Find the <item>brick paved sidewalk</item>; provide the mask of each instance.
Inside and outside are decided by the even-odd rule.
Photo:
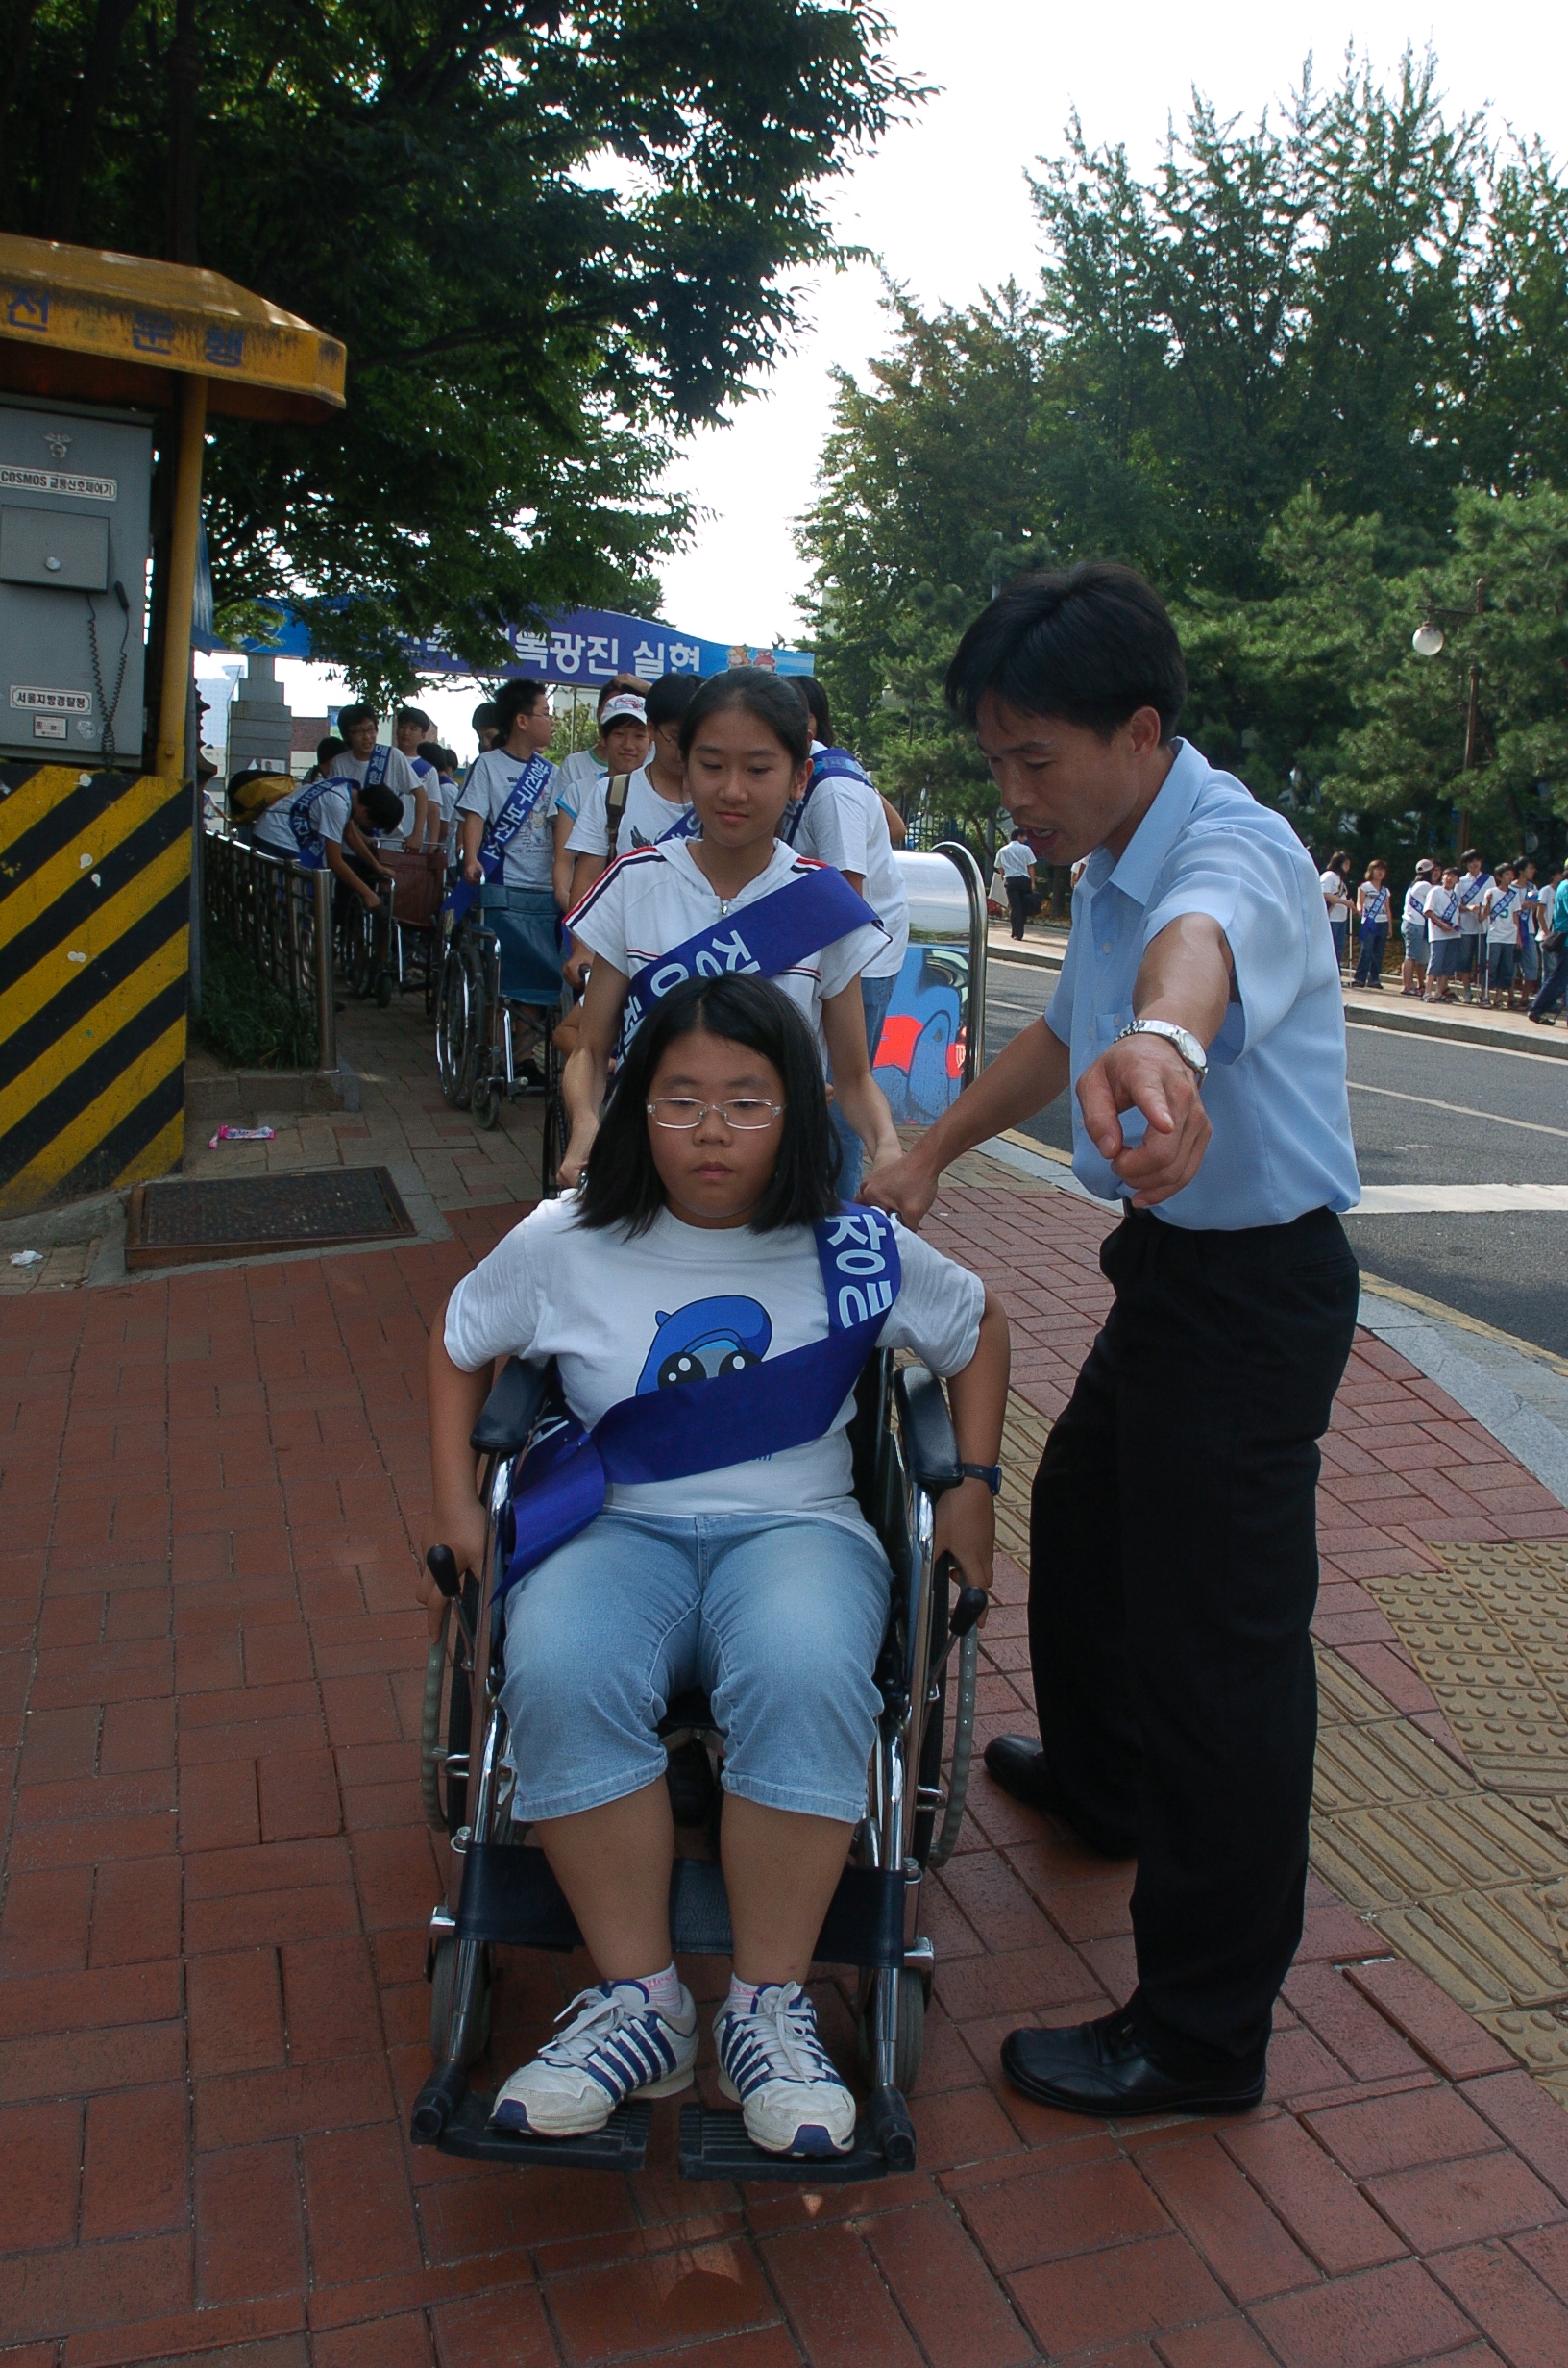
[[[669,2110],[639,2179],[496,2174],[406,2147],[406,2109],[429,2064],[422,1931],[440,1880],[414,1777],[424,1623],[409,1602],[425,1473],[419,1373],[426,1321],[451,1281],[514,1212],[465,1209],[448,1245],[14,1298],[0,1311],[0,1739],[15,1776],[0,1951],[0,2368],[205,2360],[212,2368],[577,2368],[650,2355],[665,2368],[1014,2368],[1043,2357],[1139,2368],[1394,2368],[1433,2359],[1558,2368],[1568,2359],[1568,2117],[1512,2052],[1320,1880],[1279,2018],[1268,2107],[1237,2122],[1112,2128],[1033,2109],[999,2084],[995,2047],[1013,2022],[1092,2014],[1130,1984],[1126,1869],[1088,1858],[977,1777],[964,1848],[929,1894],[941,1967],[918,2095],[919,2172],[855,2190],[696,2187],[674,2177]],[[1327,1443],[1323,1640],[1335,1769],[1398,1767],[1484,1800],[1378,1586],[1443,1574],[1458,1550],[1553,1558],[1568,1516],[1433,1387],[1363,1336]],[[1013,1437],[1025,1450],[1059,1408],[1104,1303],[1097,1211],[973,1162],[944,1196],[933,1231],[1007,1290],[1017,1350]],[[1007,1564],[986,1637],[984,1732],[1029,1721],[1021,1570]],[[495,2052],[508,2065],[533,2041],[583,1968],[514,1956],[497,1988]],[[848,2046],[848,2011],[824,1985],[830,2042]],[[1004,1525],[1017,1543],[1017,1472]]]

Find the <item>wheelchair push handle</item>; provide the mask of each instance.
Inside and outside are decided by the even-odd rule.
[[[441,1594],[449,1600],[455,1601],[460,1593],[460,1580],[454,1554],[449,1546],[437,1545],[430,1548],[426,1557],[427,1566]]]

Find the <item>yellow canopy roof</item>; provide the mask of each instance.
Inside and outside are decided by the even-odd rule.
[[[143,258],[0,234],[0,388],[40,396],[167,407],[172,402],[177,375],[200,375],[208,382],[208,408],[213,412],[263,419],[325,420],[344,406],[345,347],[337,340],[212,271]]]

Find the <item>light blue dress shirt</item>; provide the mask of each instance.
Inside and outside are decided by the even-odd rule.
[[[1180,741],[1170,773],[1119,860],[1101,848],[1090,858],[1074,893],[1070,941],[1045,1024],[1070,1052],[1075,1175],[1088,1190],[1108,1201],[1131,1196],[1087,1136],[1075,1092],[1077,1081],[1135,1016],[1131,997],[1146,947],[1175,918],[1208,914],[1225,933],[1235,964],[1233,998],[1224,1024],[1209,1048],[1210,1071],[1202,1094],[1213,1133],[1195,1179],[1152,1213],[1183,1228],[1231,1230],[1284,1223],[1321,1207],[1342,1212],[1357,1204],[1360,1191],[1350,1127],[1341,980],[1316,868],[1284,819],[1260,804],[1237,778],[1213,769],[1191,744]],[[1135,1110],[1121,1119],[1128,1143],[1142,1139],[1144,1122]]]

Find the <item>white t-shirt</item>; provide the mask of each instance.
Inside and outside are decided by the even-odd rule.
[[[1427,900],[1430,894],[1432,883],[1429,877],[1418,876],[1408,888],[1405,894],[1402,915],[1402,929],[1407,930],[1412,926],[1425,927]]]
[[[261,847],[298,861],[302,851],[288,820],[299,799],[317,784],[302,784],[300,788],[271,804],[253,826],[253,840]],[[341,845],[352,811],[352,792],[347,788],[326,787],[315,802],[309,819],[314,832],[330,843]]]
[[[416,777],[410,761],[394,746],[378,752],[377,762],[383,752],[385,756],[384,783],[403,801],[403,820],[397,830],[373,834],[381,845],[391,848],[404,847],[413,826],[416,803]],[[346,751],[332,760],[331,774],[364,784],[372,759],[357,759]]]
[[[1516,885],[1504,890],[1494,886],[1485,913],[1485,933],[1489,944],[1517,946],[1519,942],[1519,918],[1523,895]]]
[[[691,842],[677,839],[638,850],[614,861],[567,920],[576,940],[629,976],[711,925],[739,916],[747,907],[818,867],[776,840],[768,867],[727,902],[722,901],[694,860]],[[846,987],[886,946],[886,931],[870,922],[780,973],[774,982],[800,1008],[823,1051],[821,1016],[822,1002]]]
[[[570,815],[575,821],[580,812],[583,799],[597,781],[605,780],[608,768],[591,748],[575,752],[566,757],[558,768],[555,789],[556,812]]]
[[[827,1305],[814,1236],[807,1226],[767,1232],[692,1227],[663,1210],[646,1234],[628,1241],[622,1227],[590,1231],[576,1223],[576,1196],[541,1203],[455,1288],[447,1307],[444,1344],[455,1366],[472,1373],[505,1353],[557,1358],[565,1395],[579,1419],[589,1425],[625,1398],[789,1352],[827,1335]],[[865,1526],[851,1492],[851,1457],[845,1427],[854,1411],[850,1397],[824,1437],[776,1455],[674,1481],[610,1488],[606,1504],[618,1510],[690,1516],[762,1512],[823,1517],[859,1529]],[[978,1278],[898,1226],[901,1287],[879,1338],[884,1348],[908,1347],[943,1377],[959,1370],[974,1356],[985,1293]]]
[[[1016,877],[1027,879],[1035,860],[1032,849],[1026,842],[1009,840],[999,849],[995,863],[1006,880]]]
[[[1426,902],[1426,910],[1429,927],[1444,940],[1459,934],[1458,920],[1459,909],[1457,890],[1449,890],[1439,882],[1429,891]]]
[[[1341,875],[1332,870],[1326,870],[1320,876],[1320,884],[1328,907],[1331,923],[1347,918],[1351,907],[1350,892]]]
[[[554,810],[555,780],[553,776],[541,793],[524,825],[514,833],[504,851],[502,884],[508,888],[551,889],[554,847],[551,820]],[[526,765],[533,760],[492,750],[481,754],[470,769],[457,802],[459,815],[478,814],[488,824],[498,818]]]
[[[1473,878],[1467,872],[1461,876],[1457,891],[1459,900],[1459,927],[1462,934],[1480,936],[1482,928],[1482,908],[1485,897],[1493,890],[1495,884],[1490,876],[1483,871]]]
[[[864,975],[878,978],[896,975],[901,969],[909,939],[909,900],[896,861],[880,798],[870,782],[845,776],[827,776],[811,789],[792,842],[796,851],[844,871],[862,875],[864,896],[889,933],[889,947],[866,963]]]
[[[664,798],[652,783],[646,765],[631,775],[617,832],[616,851],[619,855],[655,844],[689,811],[688,802],[675,802]],[[606,770],[592,783],[586,784],[567,844],[570,851],[602,858],[609,852],[608,794],[610,776]]]

